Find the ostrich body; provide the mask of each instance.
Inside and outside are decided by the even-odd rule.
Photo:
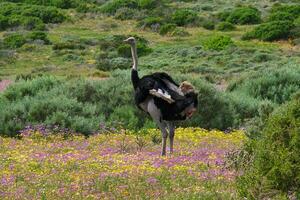
[[[167,73],[162,72],[158,72],[139,78],[137,70],[138,62],[136,45],[136,41],[134,37],[131,37],[123,41],[131,45],[133,64],[131,71],[131,78],[135,93],[135,102],[138,107],[149,114],[161,131],[162,137],[162,147],[161,154],[166,156],[166,144],[167,138],[169,135],[170,143],[170,153],[173,153],[173,144],[175,132],[175,126],[174,122],[180,120],[184,120],[191,117],[195,111],[198,103],[197,94],[192,88],[185,88],[183,84],[179,86]]]

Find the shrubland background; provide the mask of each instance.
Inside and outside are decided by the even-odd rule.
[[[15,82],[0,94],[0,135],[5,136],[18,136],[24,127],[42,125],[54,132],[65,131],[81,133],[87,136],[111,128],[121,127],[133,130],[156,127],[152,121],[143,113],[135,107],[133,100],[133,90],[130,80],[131,57],[130,47],[121,41],[129,36],[135,36],[138,40],[139,70],[140,76],[153,72],[162,71],[168,72],[177,82],[187,80],[193,83],[199,92],[199,109],[191,120],[178,124],[185,127],[190,126],[221,130],[244,129],[251,140],[241,152],[261,162],[247,164],[249,171],[239,183],[241,194],[253,198],[263,194],[269,194],[270,190],[280,196],[296,190],[299,185],[299,173],[295,174],[299,158],[290,158],[288,152],[299,152],[299,121],[300,55],[300,5],[298,0],[266,0],[262,1],[246,0],[242,1],[212,0],[159,1],[151,0],[90,0],[86,1],[54,0],[47,1],[33,0],[0,0],[0,80],[11,80]],[[255,153],[255,149],[267,149],[272,147],[268,140],[267,134],[272,134],[273,142],[291,144],[273,152],[285,152],[280,159],[274,157],[273,165],[263,164],[269,152]],[[289,136],[274,135],[273,129],[280,130],[280,126]],[[291,159],[284,166],[276,166],[276,160]],[[289,112],[282,121],[276,117],[281,112]],[[258,187],[265,184],[266,192]],[[260,178],[268,174],[266,180]],[[287,176],[293,181],[285,181]],[[244,188],[255,188],[250,191]]]

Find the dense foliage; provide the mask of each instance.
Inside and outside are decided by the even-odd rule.
[[[290,31],[293,26],[292,22],[288,21],[273,21],[271,22],[265,23],[259,26],[253,30],[254,31],[249,32],[243,36],[243,39],[253,39],[255,38],[266,41],[272,41],[282,39],[287,39],[290,35]]]
[[[219,35],[214,35],[210,37],[204,42],[204,47],[211,50],[216,50],[218,51],[226,49],[227,47],[232,45],[234,44],[231,38],[227,36]]]
[[[51,43],[47,36],[48,35],[44,32],[39,31],[35,31],[27,34],[18,33],[10,34],[4,37],[3,44],[6,48],[10,48],[13,49],[22,47],[25,43],[27,43],[32,42],[37,40],[41,41],[45,44],[49,44]]]
[[[136,108],[133,102],[133,90],[129,79],[131,75],[123,73],[116,73],[113,78],[101,81],[89,81],[85,80],[71,81],[46,76],[26,81],[22,81],[7,89],[1,96],[0,107],[3,107],[0,111],[0,132],[5,134],[13,136],[17,134],[19,130],[30,124],[35,124],[56,125],[89,135],[98,130],[100,122],[105,122],[109,124],[118,121],[122,122],[124,127],[132,129],[145,126],[149,123],[143,113]],[[201,107],[192,119],[182,124],[184,126],[199,126],[207,128],[213,128],[224,129],[238,125],[244,119],[255,115],[256,109],[251,107],[251,105],[238,100],[232,101],[230,96],[217,92],[214,88],[204,81],[189,78],[200,92],[199,105],[206,105]],[[186,80],[186,76],[180,76],[176,78],[182,80]],[[241,112],[240,107],[246,109]],[[250,114],[243,114],[247,110]]]
[[[45,24],[50,23],[59,23],[63,22],[66,18],[65,14],[58,9],[53,7],[34,5],[18,4],[5,2],[1,3],[0,1],[0,30],[5,30],[9,28],[17,27],[22,26],[28,30],[36,29],[37,30],[41,30],[45,29]]]
[[[197,14],[195,12],[188,10],[183,9],[181,10],[177,10],[173,13],[172,18],[172,22],[178,25],[179,26],[190,25],[195,24],[198,18],[197,19]]]
[[[238,179],[238,187],[241,195],[251,199],[258,199],[267,196],[273,198],[286,198],[289,194],[299,197],[300,177],[300,161],[299,157],[300,151],[300,137],[299,133],[300,121],[300,99],[298,97],[279,108],[270,116],[264,129],[260,140],[256,141],[249,141],[248,150],[253,157],[251,162],[243,169],[245,170],[243,176]]]
[[[245,78],[233,83],[229,86],[228,90],[246,94],[246,95],[263,100],[267,99],[275,103],[280,104],[290,100],[293,94],[300,90],[300,80],[299,78],[300,74],[300,69],[296,66],[290,66],[288,67],[283,67],[282,69],[272,70],[273,71],[265,70],[264,72],[256,73],[251,76]]]
[[[243,37],[243,39],[254,39],[254,38],[266,41],[271,41],[283,39],[294,38],[300,37],[298,33],[299,29],[297,27],[294,31],[296,19],[300,16],[300,6],[296,5],[289,5],[291,6],[283,5],[274,5],[272,8],[270,15],[268,17],[267,22],[263,23],[251,31],[246,33]]]
[[[217,30],[224,31],[230,31],[235,30],[236,27],[231,23],[229,22],[222,22],[218,24],[216,28]]]
[[[231,11],[226,11],[222,13],[219,14],[219,18],[222,20],[235,24],[256,24],[261,22],[261,14],[258,9],[257,9],[253,7],[238,7]]]

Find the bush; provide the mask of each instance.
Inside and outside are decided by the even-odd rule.
[[[215,28],[215,22],[214,21],[205,19],[205,21],[204,19],[201,23],[200,21],[200,25],[204,28],[208,30],[214,30]]]
[[[222,18],[225,18],[226,16],[226,21],[235,24],[243,24],[241,25],[248,24],[256,24],[261,22],[261,14],[256,8],[250,7],[239,7],[235,9],[228,15],[227,11],[225,14],[218,15]]]
[[[257,73],[245,79],[231,84],[228,88],[230,91],[234,91],[240,93],[246,94],[248,96],[262,100],[266,99],[278,104],[280,104],[290,100],[291,96],[300,89],[300,79],[298,78],[300,75],[300,70],[292,66],[288,66],[281,69],[275,70],[274,71],[266,70],[267,71]]]
[[[66,17],[61,11],[54,7],[41,6],[35,5],[17,4],[5,2],[1,3],[0,4],[0,16],[7,16],[8,23],[6,28],[12,27],[23,26],[27,29],[30,30],[34,29],[37,30],[44,30],[45,28],[44,22],[45,23],[59,23],[63,22],[66,18]]]
[[[116,11],[115,16],[116,19],[125,20],[134,19],[135,14],[137,11],[133,9],[125,7],[124,8],[120,8]]]
[[[292,13],[282,12],[273,12],[275,13],[271,13],[268,17],[268,19],[269,23],[271,21],[293,21],[295,18]]]
[[[123,105],[125,106],[120,106],[116,108],[110,116],[110,121],[114,121],[122,123],[122,125],[127,127],[132,130],[133,130],[137,129],[138,125],[138,121],[139,121],[136,115],[135,114],[135,109],[133,106]]]
[[[226,94],[218,92],[212,85],[207,82],[200,79],[192,78],[189,76],[184,76],[180,75],[177,79],[184,80],[189,80],[195,87],[199,92],[198,99],[199,107],[197,111],[191,119],[180,124],[183,126],[198,126],[209,129],[214,128],[224,130],[230,127],[235,127],[240,120],[238,118],[238,114],[236,109],[230,98]]]
[[[21,80],[10,87],[0,94],[0,134],[14,136],[27,125],[31,124],[58,125],[62,128],[68,128],[88,135],[99,130],[99,123],[104,121],[109,124],[115,121],[119,121],[123,123],[125,128],[141,128],[149,121],[144,113],[137,109],[134,104],[133,95],[133,89],[130,80],[130,70],[127,69],[130,65],[124,65],[124,57],[108,60],[114,63],[119,63],[123,64],[126,70],[122,71],[119,70],[112,72],[110,79],[98,81],[80,80],[69,80],[46,76],[39,77],[31,80]],[[204,128],[216,128],[224,130],[229,127],[234,127],[241,121],[238,108],[242,108],[246,110],[252,110],[237,99],[233,105],[231,98],[224,93],[220,93],[210,84],[198,78],[192,78],[189,76],[182,75],[174,76],[175,80],[190,80],[200,92],[199,103],[200,107],[195,115],[191,120],[181,123],[182,126],[200,126]],[[241,106],[234,106],[237,104]]]
[[[219,51],[222,50],[226,49],[227,47],[232,45],[234,44],[230,37],[229,36],[215,35],[210,37],[209,37],[203,44],[206,49],[215,50]]]
[[[160,26],[164,23],[164,20],[162,18],[158,17],[148,17],[139,22],[139,26],[143,28],[143,29],[146,28],[150,28],[154,31],[156,32],[158,31]]]
[[[275,4],[272,8],[271,12],[271,16],[273,14],[280,13],[279,16],[282,13],[286,13],[290,14],[293,18],[294,19],[295,19],[300,16],[300,5],[280,5],[282,4],[277,5]]]
[[[228,22],[222,22],[217,25],[217,30],[222,31],[231,31],[236,29],[236,28],[232,23]]]
[[[174,23],[178,25],[178,26],[193,25],[197,22],[198,18],[197,14],[194,12],[190,10],[184,9],[179,9],[174,12],[171,17],[172,23]]]
[[[77,1],[69,0],[51,0],[50,3],[51,6],[53,6],[64,9],[72,8],[76,8],[78,4],[77,5]],[[45,2],[44,0],[43,2]]]
[[[25,44],[26,42],[26,37],[24,35],[20,34],[12,34],[5,37],[3,41],[5,47],[6,46],[8,48],[18,48]]]
[[[77,5],[77,1],[67,0],[50,0],[46,1],[42,0],[8,0],[11,2],[15,2],[27,4],[32,5],[52,6],[54,6],[58,8],[68,9],[69,8],[75,8]]]
[[[164,24],[164,25],[160,27],[159,34],[161,35],[165,35],[169,33],[174,31],[176,27],[176,25],[174,24]]]
[[[31,16],[40,18],[44,23],[59,23],[63,22],[66,18],[59,10],[53,7],[36,6],[32,6],[30,7],[25,7],[22,13],[23,16]]]
[[[238,190],[241,196],[251,199],[256,199],[261,197],[273,199],[282,196],[287,196],[291,194],[299,193],[300,183],[299,181],[300,177],[300,161],[299,157],[300,151],[300,137],[299,133],[300,121],[300,99],[297,98],[278,108],[270,117],[264,129],[260,140],[256,141],[248,141],[248,151],[252,156],[252,162],[243,169],[243,175],[238,180]]]
[[[109,1],[102,6],[101,7],[101,11],[105,13],[111,14],[111,15],[115,14],[118,9],[125,7],[134,9],[138,8],[138,4],[137,1],[133,0],[111,0],[113,1]]]
[[[26,37],[33,41],[36,40],[40,40],[44,41],[45,44],[49,44],[51,43],[47,36],[48,35],[44,32],[38,31],[34,31],[36,32],[32,32]]]
[[[6,30],[8,27],[8,18],[2,15],[0,15],[0,31]]]
[[[138,4],[139,8],[144,9],[154,9],[156,7],[161,4],[161,2],[156,0],[138,0]]]
[[[23,25],[25,29],[30,30],[45,30],[45,25],[42,20],[36,17],[25,17],[21,23],[21,25]]]
[[[285,39],[289,37],[291,31],[294,26],[292,22],[290,21],[271,21],[273,22],[264,23],[260,25],[253,30],[249,32],[248,32],[241,38],[244,39],[258,39],[266,41],[272,41],[281,39]]]

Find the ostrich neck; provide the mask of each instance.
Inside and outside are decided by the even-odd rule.
[[[135,44],[134,44],[132,45],[131,46],[131,51],[132,55],[133,63],[132,69],[137,70],[138,60],[137,53],[137,49]]]

